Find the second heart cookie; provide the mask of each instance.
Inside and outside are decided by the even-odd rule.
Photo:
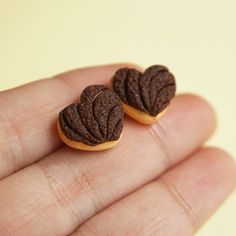
[[[146,69],[143,73],[135,69],[129,68],[122,68],[118,70],[115,74],[112,79],[112,86],[114,91],[115,91],[122,101],[124,110],[126,114],[138,121],[145,124],[150,124],[156,122],[160,116],[164,111],[169,104],[171,100],[175,95],[176,90],[176,86],[175,79],[172,73],[170,73],[167,67],[159,65],[155,65]]]

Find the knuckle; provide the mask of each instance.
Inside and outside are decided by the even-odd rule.
[[[166,190],[171,196],[182,211],[185,213],[186,217],[190,222],[194,229],[197,223],[196,211],[193,205],[193,201],[190,198],[184,191],[179,184],[169,182],[164,179],[164,177],[161,177],[160,179],[160,183],[163,185]]]
[[[163,155],[163,159],[162,159],[164,167],[164,171],[165,170],[169,169],[172,165],[173,164],[172,161],[171,154],[168,147],[167,143],[165,127],[160,124],[160,122],[158,122],[155,124],[150,126],[148,130],[151,137],[154,143],[155,144],[160,148],[161,148]]]
[[[41,168],[48,183],[50,190],[54,196],[55,200],[58,202],[59,206],[67,210],[70,216],[77,225],[81,223],[87,219],[88,213],[84,211],[85,207],[88,212],[92,214],[102,207],[101,206],[99,199],[95,193],[94,189],[94,184],[92,178],[89,173],[81,171],[77,165],[74,165],[64,160],[60,160],[60,157],[55,160],[52,159],[45,162],[39,162],[40,169]]]

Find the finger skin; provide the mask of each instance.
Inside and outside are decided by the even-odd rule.
[[[34,162],[51,152],[62,144],[57,134],[56,127],[56,120],[60,111],[68,105],[78,100],[82,90],[87,86],[93,84],[100,84],[107,83],[117,69],[126,65],[122,64],[103,66],[76,70],[59,75],[52,78],[38,81],[16,88],[1,92],[0,95],[0,156],[0,179],[25,166]]]
[[[60,234],[65,235],[72,232],[76,227],[101,210],[133,191],[156,178],[168,168],[182,160],[202,144],[214,130],[214,113],[207,103],[198,97],[187,95],[176,96],[160,123],[148,127],[128,119],[125,125],[123,138],[116,148],[107,151],[95,153],[81,152],[65,147],[59,149],[39,162],[16,173],[6,178],[0,182],[0,227],[2,231],[10,230],[11,234],[24,235],[43,235],[47,233],[52,236]],[[184,144],[181,149],[179,139],[184,139]],[[15,222],[9,228],[10,222]]]
[[[211,148],[201,150],[188,159],[165,174],[160,178],[122,199],[96,215],[83,224],[72,236],[112,235],[116,236],[123,235],[162,236],[170,236],[174,235],[189,236],[193,234],[212,214],[233,189],[236,184],[236,167],[229,155],[219,149]]]

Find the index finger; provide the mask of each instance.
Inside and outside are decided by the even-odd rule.
[[[86,86],[93,84],[101,84],[106,83],[117,69],[128,65],[122,64],[111,65],[80,69],[64,73],[53,77],[53,78],[41,80],[12,89],[0,93],[0,117],[1,121],[0,126],[0,178],[4,177],[21,168],[34,162],[48,154],[62,144],[56,133],[55,121],[58,114],[64,107],[78,99],[81,92]]]

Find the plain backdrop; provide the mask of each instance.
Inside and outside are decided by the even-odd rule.
[[[173,71],[177,78],[178,92],[191,92],[199,94],[206,98],[215,108],[218,114],[218,130],[208,144],[219,146],[229,151],[232,155],[236,156],[236,131],[235,127],[236,117],[236,89],[236,0],[230,0],[116,0],[4,0],[0,0],[0,90],[6,89],[41,78],[48,77],[63,71],[78,67],[119,62],[133,62],[145,67],[155,63],[167,65]],[[219,210],[203,229],[199,231],[198,236],[219,236],[223,235],[236,236],[236,194],[233,194]]]

